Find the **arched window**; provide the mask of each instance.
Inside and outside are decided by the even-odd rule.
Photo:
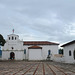
[[[10,36],[9,39],[10,41]]]
[[[69,56],[71,56],[71,51],[69,51]]]
[[[14,48],[15,47],[11,47],[13,51]]]
[[[16,41],[16,36],[15,39]]]
[[[48,55],[51,55],[51,50],[48,50]]]
[[[14,37],[12,35],[12,40],[14,40]]]
[[[24,49],[24,54],[26,54],[26,49]]]
[[[75,49],[73,53],[74,59],[75,61]]]

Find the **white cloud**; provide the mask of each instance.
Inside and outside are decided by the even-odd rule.
[[[15,29],[15,33],[20,35],[21,39],[24,38],[25,41],[25,39],[32,40],[42,40],[57,41],[62,43],[70,40],[74,40],[75,38],[75,1],[73,0],[0,0],[0,29],[1,35],[2,33],[5,38],[6,38],[7,35],[11,33],[12,33],[12,29],[14,28]],[[25,36],[26,35],[28,36]]]

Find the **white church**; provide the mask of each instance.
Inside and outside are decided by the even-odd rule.
[[[58,45],[60,44],[46,41],[21,41],[19,38],[19,36],[13,33],[13,34],[8,35],[7,38],[5,45],[3,46],[2,53],[2,60],[47,60],[48,59],[53,60],[54,59],[54,55],[58,54]]]

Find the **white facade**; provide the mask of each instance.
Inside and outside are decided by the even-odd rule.
[[[71,41],[73,42],[70,42],[62,46],[64,50],[64,62],[67,63],[75,63],[75,41]]]
[[[48,55],[48,50],[51,50],[51,60],[53,60],[53,58],[55,54],[58,54],[58,45],[37,45],[43,48],[42,49],[28,49],[28,47],[32,46],[32,45],[29,45],[29,46],[28,45],[23,46],[23,50],[26,49],[26,57],[27,59],[31,59],[31,58],[29,58],[30,56],[29,54],[31,53],[31,50],[34,56],[34,50],[35,50],[35,54],[37,54],[37,51],[40,51],[38,52],[38,56],[40,56],[41,57],[40,59],[41,60],[41,58],[42,58],[42,60],[46,60]],[[41,54],[41,55],[40,54]],[[42,57],[41,56],[42,56]]]
[[[10,53],[13,52],[14,52],[15,55],[14,55],[17,61],[18,60],[22,60],[23,58],[23,42],[19,40],[19,36],[14,34],[10,34],[12,35],[8,35],[8,39],[7,39],[2,51],[2,58],[3,60],[7,60],[10,59]]]
[[[48,55],[48,51],[50,50],[51,54],[50,52],[51,60],[53,60],[54,55],[57,54],[58,54],[58,44],[49,42],[45,42],[45,43],[44,45],[42,41],[42,44],[39,44],[38,42],[38,45],[36,41],[35,43],[37,44],[37,48],[31,48],[32,49],[28,48],[34,46],[35,47],[35,44],[33,44],[35,42],[32,42],[32,44],[28,44],[24,44],[24,41],[20,41],[19,38],[19,36],[14,34],[10,34],[9,36],[8,34],[8,39],[7,39],[5,44],[2,50],[2,60],[9,60],[11,57],[11,59],[20,60],[26,60],[24,59],[31,60],[46,60]],[[52,43],[50,44],[45,44],[47,43]],[[24,51],[24,50],[26,50],[25,54]]]

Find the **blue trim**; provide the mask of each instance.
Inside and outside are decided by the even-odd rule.
[[[0,50],[0,56],[2,56],[2,50]]]
[[[50,49],[49,51],[48,49],[48,55],[52,54],[51,53]]]
[[[26,49],[24,49],[24,54],[26,54]]]

